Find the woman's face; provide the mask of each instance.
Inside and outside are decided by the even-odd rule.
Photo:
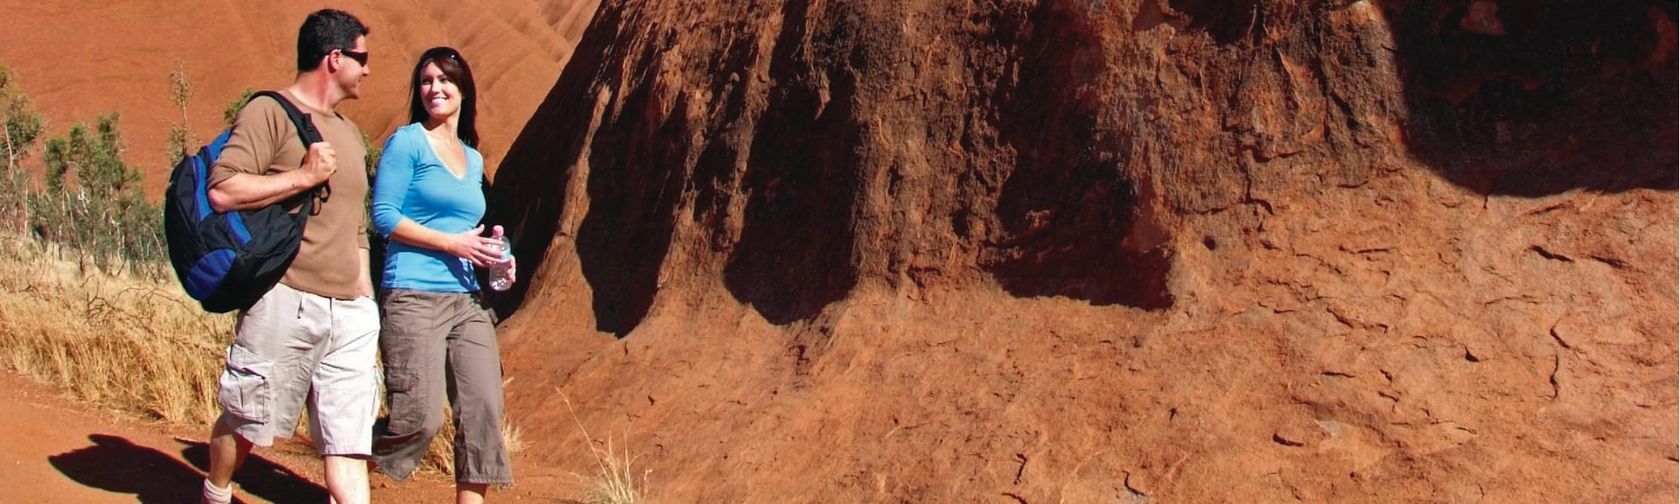
[[[420,75],[419,88],[420,97],[430,117],[435,120],[443,120],[456,115],[459,111],[464,99],[461,94],[458,85],[453,81],[434,63],[428,63],[422,70]]]

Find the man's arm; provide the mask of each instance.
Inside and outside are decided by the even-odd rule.
[[[208,191],[208,196],[211,207],[218,212],[240,211],[261,208],[277,203],[312,187],[304,173],[295,171],[271,175],[236,174],[211,187]]]
[[[269,175],[258,175],[246,173],[235,174],[210,187],[207,192],[211,207],[218,212],[245,210],[260,208],[277,203],[314,187],[328,180],[336,170],[336,160],[333,148],[325,142],[319,142],[311,145],[299,169],[287,172]]]

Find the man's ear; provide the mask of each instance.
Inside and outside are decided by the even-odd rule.
[[[340,68],[342,64],[340,58],[343,56],[336,51],[330,51],[323,57],[325,60],[325,69],[330,73],[336,73]]]

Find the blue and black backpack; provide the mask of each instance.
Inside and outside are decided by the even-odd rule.
[[[313,191],[306,191],[293,198],[259,209],[221,213],[212,210],[207,194],[209,172],[232,133],[231,127],[201,149],[197,155],[185,156],[173,170],[164,200],[164,223],[170,258],[176,273],[187,293],[207,311],[219,313],[250,308],[282,278],[298,252],[304,227],[314,204]],[[305,148],[321,139],[310,118],[277,92],[265,91],[254,94],[252,98],[269,97],[280,104],[298,131]],[[299,207],[296,213],[287,211],[292,205]]]

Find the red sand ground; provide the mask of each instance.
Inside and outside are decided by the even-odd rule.
[[[70,402],[52,389],[14,374],[0,372],[0,439],[0,467],[5,468],[6,478],[0,478],[0,502],[78,503],[189,502],[196,498],[207,462],[201,430],[159,424]],[[320,474],[320,463],[308,446],[296,439],[255,451],[236,478],[244,502],[324,502],[324,488]],[[516,458],[521,482],[516,486],[491,492],[496,501],[566,502],[578,494],[581,480],[569,473],[546,470]],[[445,477],[423,474],[400,484],[377,474],[371,482],[374,502],[447,502],[453,500],[453,486]]]

